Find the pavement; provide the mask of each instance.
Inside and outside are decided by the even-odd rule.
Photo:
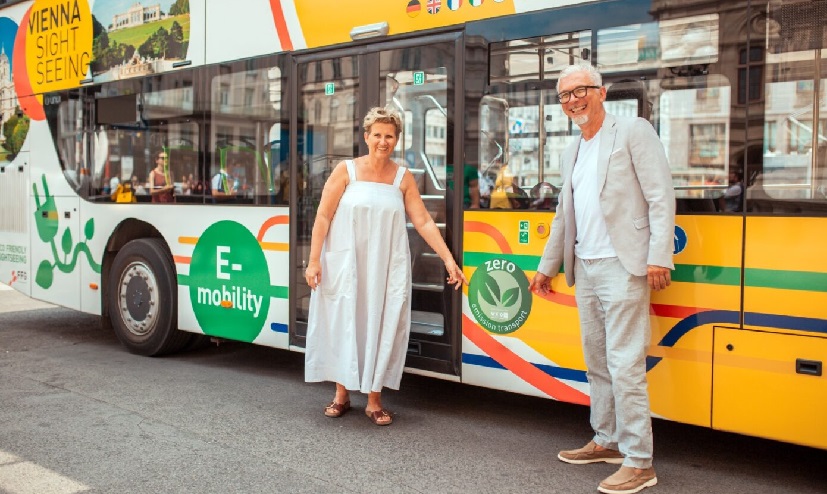
[[[363,493],[595,493],[597,484],[618,467],[605,464],[573,466],[555,460],[558,450],[580,446],[589,440],[588,408],[412,375],[404,376],[401,390],[384,392],[385,405],[396,413],[394,425],[377,428],[363,415],[364,396],[352,395],[354,409],[339,419],[325,418],[322,411],[334,392],[330,384],[305,384],[302,354],[231,342],[164,358],[147,358],[126,353],[112,333],[101,329],[97,317],[38,302],[0,286],[0,493],[21,494],[128,493]],[[658,420],[654,422],[658,484],[646,493],[825,493],[827,452]]]

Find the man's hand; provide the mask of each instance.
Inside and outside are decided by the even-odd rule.
[[[653,290],[658,291],[667,287],[671,284],[671,270],[668,268],[659,266],[649,265],[647,268],[647,278],[649,286]]]
[[[546,295],[553,292],[551,288],[551,280],[552,278],[540,272],[536,272],[530,284],[530,290],[534,292],[542,295]]]

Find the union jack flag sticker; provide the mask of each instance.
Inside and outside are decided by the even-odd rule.
[[[439,11],[441,7],[441,0],[427,0],[426,9],[427,7],[427,12],[430,14],[437,14]]]
[[[447,0],[447,5],[450,10],[454,11],[458,10],[461,6],[462,2],[462,0]]]

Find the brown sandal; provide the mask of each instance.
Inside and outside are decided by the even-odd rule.
[[[336,418],[340,417],[350,410],[351,406],[349,401],[342,404],[334,401],[325,407],[324,413],[326,417]]]
[[[367,416],[375,425],[380,426],[384,426],[389,425],[393,422],[392,413],[385,409],[378,409],[380,410],[371,411],[365,410]],[[380,419],[388,419],[386,420],[380,421]]]

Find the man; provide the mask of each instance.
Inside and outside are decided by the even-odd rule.
[[[235,196],[234,180],[225,169],[221,168],[211,179],[211,194],[215,200],[220,200],[225,201],[234,198]]]
[[[722,210],[729,212],[738,212],[742,211],[742,206],[744,191],[743,176],[743,172],[739,170],[730,170],[729,179],[729,184],[721,199]]]
[[[581,464],[600,462],[623,464],[618,471],[601,482],[597,490],[609,494],[637,492],[658,482],[652,464],[653,443],[646,379],[645,359],[650,339],[649,302],[651,290],[661,290],[671,283],[675,204],[670,172],[662,144],[649,122],[639,118],[629,119],[608,115],[603,106],[606,96],[601,76],[592,66],[576,65],[563,70],[557,83],[558,98],[565,112],[581,130],[581,137],[568,146],[562,156],[562,186],[550,237],[530,287],[543,295],[551,291],[550,281],[564,265],[567,285],[575,284],[583,347],[591,394],[591,425],[595,432],[594,438],[584,447],[559,453],[558,458],[566,463]]]

